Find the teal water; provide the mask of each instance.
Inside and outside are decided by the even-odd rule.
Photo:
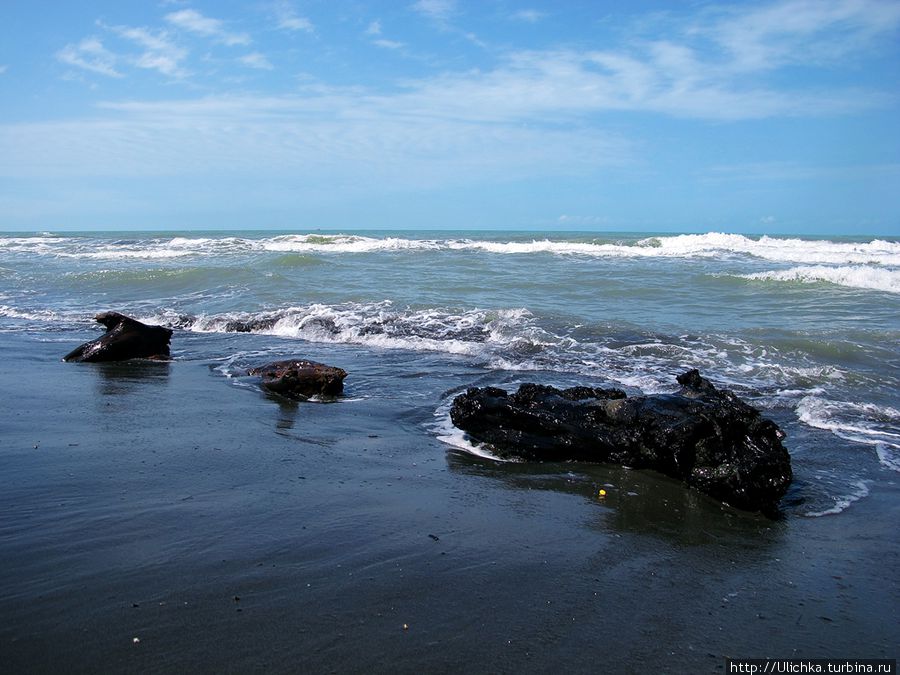
[[[223,373],[242,355],[222,353],[213,336],[233,332],[236,322],[270,321],[258,328],[253,350],[303,354],[311,345],[351,347],[362,359],[407,354],[412,371],[419,359],[429,358],[429,367],[473,366],[498,382],[536,380],[557,383],[611,384],[649,393],[675,389],[674,376],[691,367],[753,401],[797,438],[791,448],[798,471],[798,514],[837,513],[868,494],[877,476],[896,476],[900,458],[900,241],[865,238],[750,237],[711,233],[700,235],[651,235],[598,233],[412,232],[285,233],[281,232],[16,234],[0,236],[0,331],[56,336],[61,352],[96,333],[90,317],[110,308],[178,329],[172,345],[177,359],[219,359]],[[433,398],[439,419],[447,402],[442,393],[418,390],[413,395]],[[179,335],[209,336],[184,345]]]

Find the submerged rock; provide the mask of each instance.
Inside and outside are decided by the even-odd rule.
[[[104,362],[125,360],[138,358],[157,359],[168,359],[170,355],[170,339],[173,332],[170,328],[148,325],[117,312],[105,312],[94,316],[95,320],[105,326],[107,330],[102,336],[82,345],[63,357],[64,361]]]
[[[343,369],[303,359],[292,359],[272,363],[250,369],[247,374],[261,376],[261,385],[264,389],[292,399],[305,400],[313,396],[335,396],[343,391],[343,381],[347,374]]]
[[[792,480],[790,457],[780,440],[785,437],[780,428],[728,390],[719,390],[694,369],[676,378],[683,388],[676,394],[627,397],[621,390],[578,387],[562,390],[545,385],[524,384],[513,395],[494,387],[472,388],[454,400],[450,413],[452,422],[476,441],[487,444],[498,457],[540,461],[581,461],[610,463],[657,470],[737,508],[773,513]]]
[[[205,327],[226,332],[236,332],[245,333],[269,330],[280,320],[281,316],[252,319],[202,319],[196,315],[180,314],[168,323],[176,328],[191,329],[199,324]]]

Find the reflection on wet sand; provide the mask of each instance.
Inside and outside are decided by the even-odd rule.
[[[591,529],[661,537],[675,544],[691,546],[719,545],[732,538],[755,537],[764,532],[782,531],[783,524],[763,516],[733,509],[685,486],[680,482],[658,473],[600,464],[501,462],[456,450],[447,452],[448,467],[454,472],[489,478],[513,490],[546,490],[581,496],[597,505],[597,518],[587,524]],[[771,536],[757,541],[771,541]]]

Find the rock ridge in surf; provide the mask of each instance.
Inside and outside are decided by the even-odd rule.
[[[562,390],[546,385],[524,384],[513,394],[494,387],[471,388],[454,399],[450,414],[453,424],[467,433],[471,440],[483,443],[498,457],[531,461],[578,461],[608,463],[659,471],[734,507],[774,515],[792,479],[790,456],[782,444],[784,433],[776,424],[728,390],[719,390],[695,369],[678,376],[679,393],[628,397],[622,390],[579,387]]]

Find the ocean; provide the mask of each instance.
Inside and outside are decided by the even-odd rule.
[[[568,662],[577,672],[605,663],[717,669],[727,655],[782,655],[896,658],[898,576],[900,493],[900,241],[896,238],[558,232],[239,232],[16,233],[0,235],[1,445],[0,564],[9,572],[0,587],[4,615],[0,646],[18,664],[51,671],[67,654],[76,670],[90,671],[111,657],[115,669],[175,670],[185,664],[237,671],[293,669],[447,671],[468,662],[496,672]],[[469,385],[514,388],[522,382],[619,387],[632,394],[676,391],[675,376],[692,368],[756,406],[784,429],[795,475],[778,521],[734,511],[659,475],[616,467],[498,462],[451,427],[448,406]],[[170,364],[65,364],[60,357],[103,331],[92,315],[110,309],[174,329]],[[246,368],[295,355],[342,367],[350,373],[338,402],[288,403],[260,393]],[[631,643],[576,649],[578,643],[618,625],[627,618]],[[219,651],[199,636],[208,630],[231,641]],[[266,618],[243,627],[255,601]],[[634,647],[657,632],[658,649]]]

